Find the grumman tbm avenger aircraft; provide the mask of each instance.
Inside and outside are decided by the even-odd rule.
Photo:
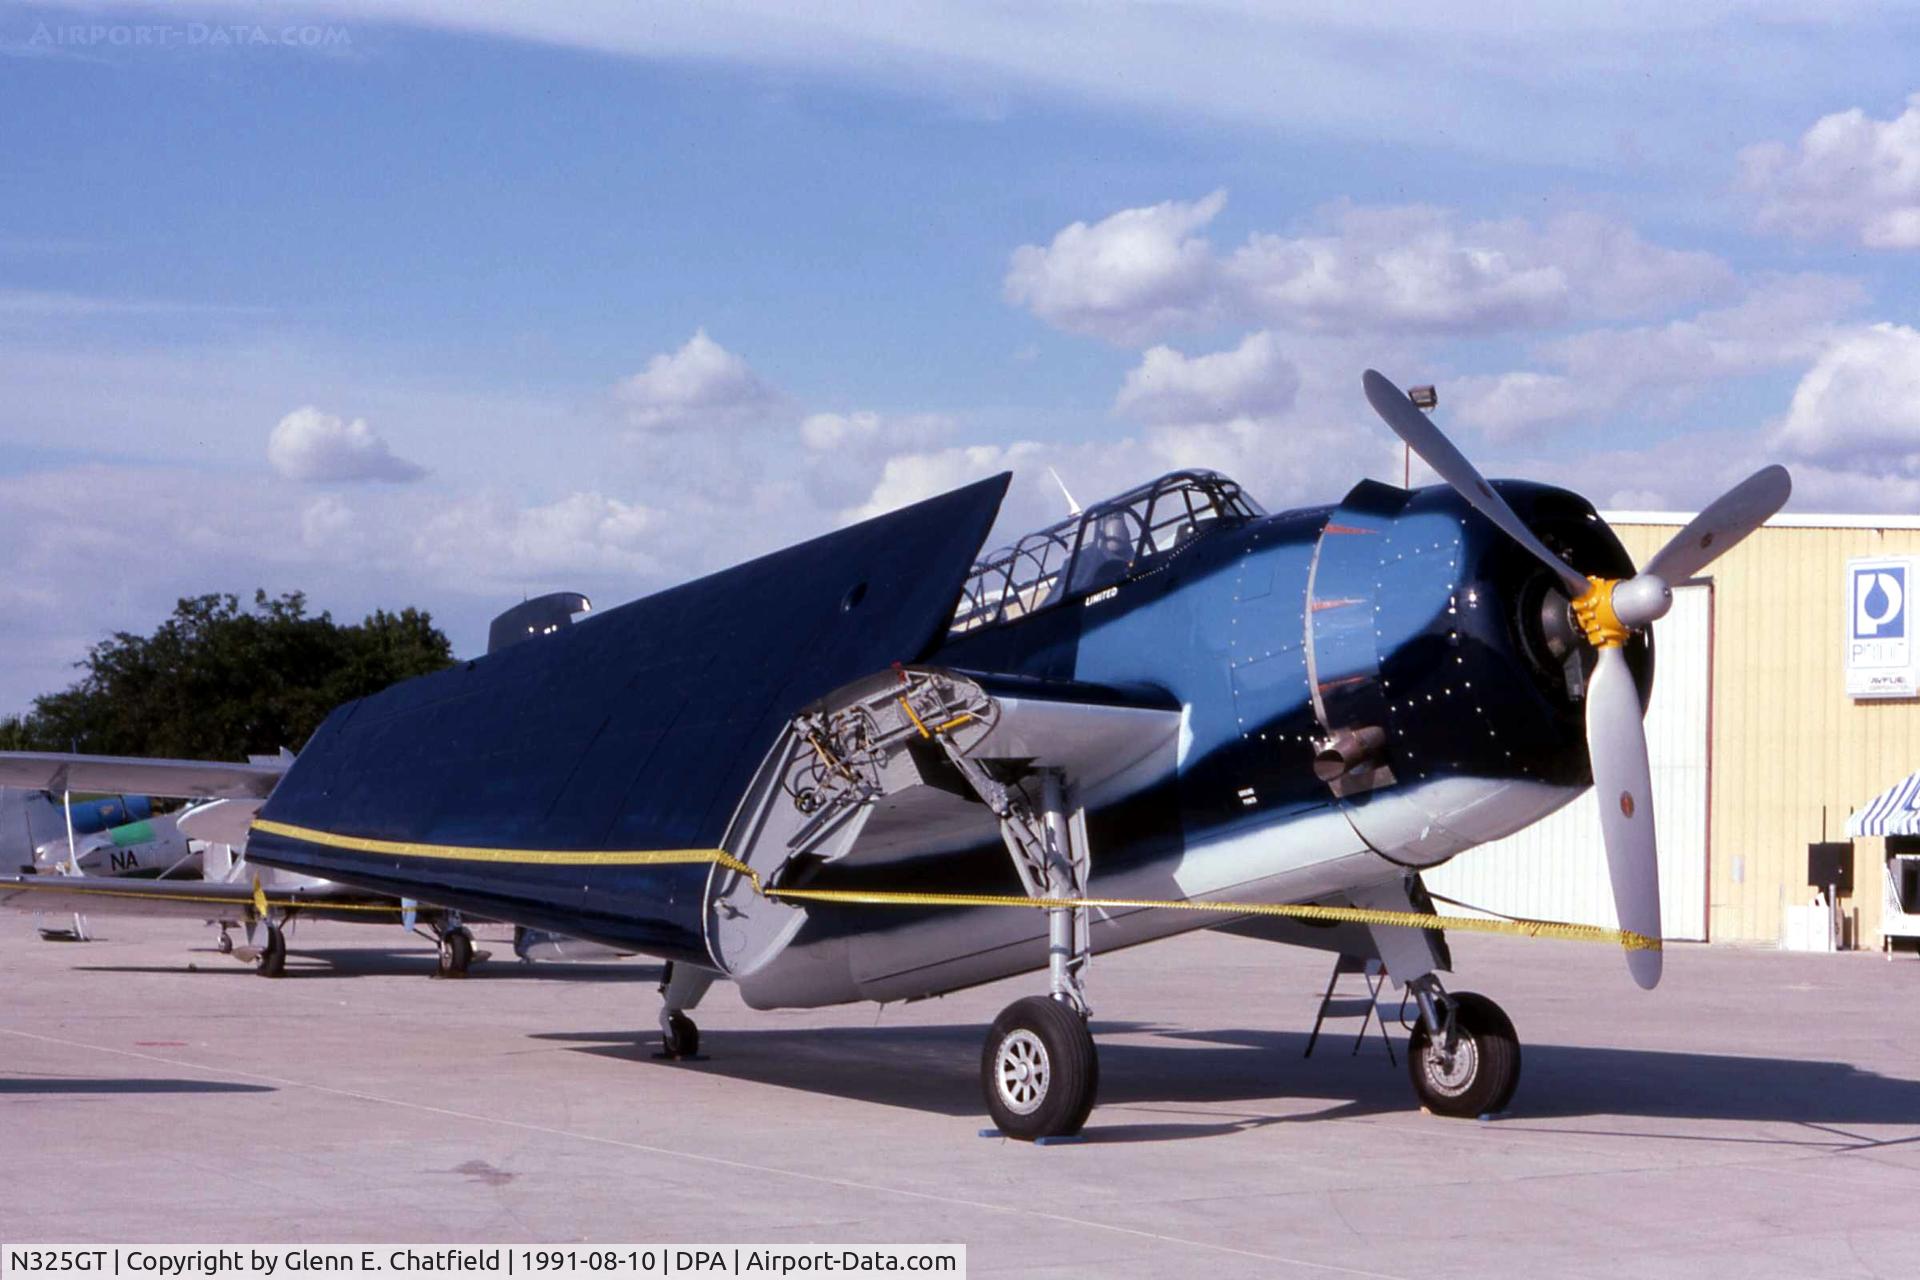
[[[1658,883],[1642,710],[1653,672],[1648,627],[1670,607],[1670,584],[1688,579],[1780,508],[1790,488],[1783,469],[1763,469],[1710,506],[1639,572],[1586,499],[1535,483],[1488,484],[1398,388],[1371,371],[1363,384],[1374,409],[1447,483],[1410,491],[1364,481],[1337,505],[1267,514],[1223,475],[1179,471],[975,560],[1010,479],[1005,474],[600,614],[590,623],[344,704],[318,729],[252,824],[254,860],[668,959],[661,1024],[668,1056],[691,1055],[699,1038],[688,1012],[723,977],[756,1009],[923,998],[1024,973],[1045,972],[1046,991],[1012,1003],[991,1025],[980,1060],[985,1104],[1004,1134],[1031,1139],[1077,1132],[1096,1099],[1099,1060],[1087,1024],[1093,955],[1211,925],[1334,949],[1369,947],[1419,1006],[1409,1054],[1415,1091],[1433,1111],[1464,1116],[1501,1109],[1518,1081],[1521,1049],[1509,1019],[1489,999],[1445,989],[1446,948],[1417,873],[1597,790],[1630,973],[1645,988],[1660,977]]]

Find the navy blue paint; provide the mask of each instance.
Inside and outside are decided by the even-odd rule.
[[[1436,776],[1529,777],[1568,786],[1589,780],[1579,713],[1558,665],[1542,658],[1536,613],[1552,576],[1444,487],[1408,492],[1366,482],[1339,506],[1223,520],[1112,594],[1073,598],[1011,622],[941,639],[962,579],[1004,489],[1004,477],[610,612],[582,625],[342,708],[324,725],[267,807],[266,818],[352,834],[446,844],[578,849],[712,847],[781,725],[805,703],[900,659],[990,674],[989,684],[1074,682],[1187,709],[1191,743],[1176,777],[1087,816],[1098,868],[1114,871],[1339,804],[1311,772],[1317,683],[1332,726],[1387,728],[1387,763],[1402,784]],[[705,959],[698,945],[706,869],[555,868],[373,859],[257,835],[260,860],[674,958]],[[1619,577],[1632,569],[1622,547],[1583,499],[1560,490],[1508,482],[1499,489],[1531,527],[1583,571]],[[1014,890],[1006,853],[988,836],[979,847],[899,868],[813,867],[808,884],[852,887],[884,874],[886,888]],[[809,935],[905,927],[923,911],[810,911]],[[852,627],[839,606],[859,579],[868,584]],[[1628,653],[1645,688],[1651,651],[1637,640]],[[1309,665],[1307,617],[1315,602],[1313,660]]]
[[[1134,687],[1157,686],[1188,710],[1192,742],[1177,779],[1087,815],[1096,876],[1162,859],[1193,845],[1280,824],[1341,803],[1365,806],[1368,794],[1338,802],[1312,772],[1313,740],[1323,733],[1313,708],[1306,649],[1309,574],[1317,602],[1354,601],[1315,612],[1316,669],[1333,727],[1381,726],[1390,732],[1385,761],[1403,783],[1441,776],[1526,777],[1573,787],[1590,782],[1580,702],[1568,695],[1561,673],[1527,654],[1525,639],[1541,588],[1558,580],[1446,487],[1407,491],[1365,481],[1337,509],[1315,508],[1221,523],[1159,572],[1123,586],[1109,599],[1075,599],[993,628],[961,634],[928,658],[929,664]],[[1551,548],[1565,549],[1583,572],[1625,577],[1633,566],[1613,534],[1578,495],[1533,484],[1501,481],[1499,491]],[[807,883],[816,887],[1021,892],[1000,842],[989,838],[975,848],[905,867],[819,868]],[[909,928],[931,910],[811,908],[804,938]],[[1651,650],[1637,638],[1628,653],[1645,692],[1651,673]]]
[[[575,626],[344,705],[316,732],[262,812],[263,819],[355,836],[442,845],[571,850],[715,848],[750,778],[785,722],[812,698],[894,662],[919,659],[943,634],[971,561],[992,524],[1009,478],[1003,475],[600,614]],[[701,934],[706,866],[593,868],[407,859],[357,853],[256,832],[247,853],[258,861],[675,957],[705,960]]]

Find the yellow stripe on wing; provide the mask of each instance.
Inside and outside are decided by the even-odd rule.
[[[603,866],[631,866],[697,864],[719,865],[751,878],[752,870],[721,849],[615,850],[548,850],[462,846],[377,839],[345,835],[268,820],[254,820],[252,830],[328,847],[376,855],[524,865]]]

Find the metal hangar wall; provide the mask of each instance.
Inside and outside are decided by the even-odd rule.
[[[1875,670],[1861,671],[1862,635],[1875,629],[1907,639],[1912,629],[1899,566],[1910,557],[1920,569],[1920,517],[1785,515],[1777,517],[1677,592],[1675,610],[1655,626],[1657,680],[1647,719],[1662,856],[1663,926],[1669,938],[1771,944],[1781,941],[1786,906],[1810,901],[1806,846],[1821,839],[1845,840],[1849,813],[1920,767],[1920,639]],[[1590,803],[1576,803],[1530,830],[1466,854],[1426,877],[1434,891],[1504,913],[1611,925],[1615,922],[1596,816]],[[1841,900],[1860,946],[1879,946],[1885,842],[1860,839],[1854,847],[1854,894]],[[1685,514],[1629,512],[1606,515],[1637,562],[1643,563],[1691,517]],[[1893,566],[1894,582],[1872,577],[1878,560]],[[1678,677],[1683,668],[1710,675],[1710,680]]]

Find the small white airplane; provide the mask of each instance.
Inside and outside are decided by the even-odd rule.
[[[0,866],[27,874],[49,864],[41,859],[41,852],[58,846],[62,859],[67,859],[78,842],[109,830],[133,826],[153,818],[150,797],[117,795],[78,800],[37,790],[0,786]]]
[[[220,926],[220,951],[252,963],[264,977],[282,976],[287,956],[285,929],[301,917],[396,925],[428,936],[439,945],[438,977],[462,977],[489,953],[477,950],[467,922],[478,917],[293,871],[248,864],[246,851],[251,823],[295,758],[284,749],[276,756],[253,756],[245,763],[37,753],[7,753],[0,763],[0,789],[19,788],[26,796],[96,790],[139,790],[138,821],[102,831],[96,823],[83,844],[68,838],[42,839],[33,864],[20,864],[27,875],[0,876],[0,907],[35,913],[74,913],[76,937],[85,937],[85,915],[191,918]],[[592,607],[578,592],[561,592],[522,602],[493,620],[488,652],[556,633]],[[514,951],[524,961],[601,961],[627,954],[561,934],[518,929]],[[194,862],[199,880],[127,879],[158,861],[152,851],[164,848]],[[145,795],[196,801],[173,815],[154,820]],[[24,800],[21,829],[45,835],[50,819]],[[132,841],[139,828],[149,828],[154,838],[138,845]],[[246,944],[235,946],[229,932],[244,929]],[[124,806],[102,821],[133,816]],[[175,865],[161,860],[149,876]],[[16,825],[0,817],[0,829]]]
[[[159,878],[201,875],[202,848],[178,828],[178,814],[163,814],[68,838],[63,835],[42,843],[32,851],[35,869],[41,873],[76,874],[110,877]]]
[[[70,793],[58,797],[43,791],[0,787],[0,867],[13,868],[24,874],[128,876],[200,875],[199,850],[179,833],[172,816],[154,817],[150,797],[114,795],[74,800]],[[84,917],[75,914],[71,927],[41,926],[42,937],[49,940],[84,940],[88,937]]]
[[[0,767],[0,785],[48,793],[105,789],[115,780],[135,779],[145,795],[198,801],[165,819],[174,837],[198,851],[200,879],[138,878],[98,873],[87,865],[88,847],[77,844],[79,871],[70,859],[42,864],[35,873],[0,877],[0,906],[23,912],[192,919],[220,926],[220,951],[252,964],[263,977],[283,976],[287,957],[286,929],[298,919],[309,918],[396,925],[432,936],[439,948],[438,976],[463,977],[475,960],[485,960],[461,914],[280,869],[252,866],[245,858],[248,825],[294,758],[284,750],[278,757],[254,757],[242,763],[12,753]],[[229,931],[243,929],[246,943],[235,946]],[[76,922],[75,936],[85,937],[85,925]]]

